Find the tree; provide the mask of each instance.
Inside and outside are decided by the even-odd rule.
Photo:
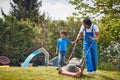
[[[94,19],[94,18],[98,16],[103,15],[99,20],[95,21],[99,27],[100,29],[100,38],[98,42],[99,44],[99,54],[100,52],[99,67],[101,67],[103,69],[108,69],[109,66],[109,69],[111,65],[111,68],[115,69],[116,66],[118,70],[119,69],[120,57],[119,48],[117,52],[116,53],[116,49],[112,48],[115,47],[116,44],[120,44],[120,35],[119,37],[120,33],[120,27],[119,29],[120,21],[120,0],[69,0],[70,3],[74,5],[75,5],[75,9],[77,10],[77,13],[74,13],[75,16],[80,16],[78,15],[82,14],[82,17],[90,17]],[[104,67],[105,66],[107,67]]]
[[[8,59],[9,57],[11,61],[10,65],[12,65],[16,66],[20,65],[20,63],[24,61],[27,56],[32,52],[33,52],[33,50],[36,44],[35,39],[36,41],[36,35],[38,35],[37,30],[36,32],[34,26],[33,28],[33,23],[32,23],[29,21],[19,21],[14,17],[8,16],[3,20],[4,19],[0,19],[0,35],[1,33],[0,38],[0,55],[4,55],[8,57]]]
[[[86,16],[93,17],[91,16],[96,17],[102,14],[106,15],[113,18],[118,18],[119,17],[120,19],[119,15],[120,17],[120,0],[69,0],[70,3],[76,6],[75,7],[75,8],[78,12],[78,14],[81,14],[86,17]],[[93,16],[94,15],[96,16]]]
[[[31,21],[38,22],[38,19],[40,15],[39,8],[42,7],[42,1],[34,0],[12,0],[10,3],[10,4],[12,8],[10,11],[10,15],[13,16],[14,16],[19,20],[24,19],[22,20],[26,20],[28,17]],[[4,13],[2,9],[3,15]]]

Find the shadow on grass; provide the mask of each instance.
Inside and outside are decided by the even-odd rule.
[[[89,78],[94,78],[94,76],[84,75],[80,75],[82,76],[78,79],[83,79],[88,78],[91,79]]]
[[[76,78],[76,80],[80,80],[83,79],[81,80],[88,79],[93,79],[94,80],[95,78],[95,76],[97,76],[101,77],[102,80],[116,80],[114,79],[104,75],[99,74],[97,75],[83,75],[79,78]],[[99,80],[99,79],[98,78],[98,80]]]
[[[114,80],[116,79],[112,78],[109,76],[101,74],[98,74],[94,75],[81,75],[81,77],[80,78],[70,77],[72,78],[75,80],[87,80],[85,79],[90,80],[88,79],[93,80],[97,80],[95,79],[102,80]],[[54,74],[40,74],[43,75],[48,75],[53,77],[54,78],[66,78],[66,76],[64,75],[60,75],[62,74],[55,75],[58,73]],[[118,74],[120,73],[116,74],[116,75],[120,75]],[[67,76],[69,77],[71,76]]]
[[[114,79],[104,75],[98,75],[101,77],[105,80],[116,80]]]

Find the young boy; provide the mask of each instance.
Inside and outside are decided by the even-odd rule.
[[[65,30],[61,30],[60,33],[60,37],[62,37],[58,39],[57,43],[56,54],[58,54],[58,66],[57,70],[61,69],[59,68],[65,65],[66,55],[67,48],[67,44],[70,44],[71,45],[75,43],[76,42],[71,42],[67,37],[66,39],[67,35],[67,32]]]

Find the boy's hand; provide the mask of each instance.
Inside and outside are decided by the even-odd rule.
[[[76,39],[75,42],[81,42],[81,40],[80,39]]]
[[[72,44],[75,44],[76,42],[77,41],[73,41]]]
[[[78,40],[78,42],[82,42],[82,40]]]

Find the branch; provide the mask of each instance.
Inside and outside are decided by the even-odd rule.
[[[4,13],[4,12],[2,8],[1,7],[1,12],[4,17],[8,16]]]
[[[93,0],[90,0],[95,4],[97,3]]]

